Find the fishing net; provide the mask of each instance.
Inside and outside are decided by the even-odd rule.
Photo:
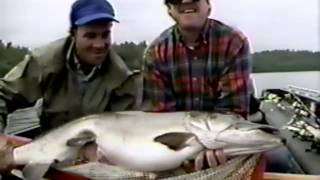
[[[79,175],[87,178],[97,180],[108,179],[112,179],[114,180],[119,179],[137,180],[148,179],[152,179],[179,180],[219,180],[250,180],[257,165],[261,156],[258,154],[254,155],[238,156],[233,158],[229,160],[224,164],[213,168],[206,169],[204,170],[186,174],[182,169],[178,169],[173,171],[160,173],[156,176],[152,173],[145,173],[127,170],[118,167],[100,163],[94,162],[59,169],[72,174]]]

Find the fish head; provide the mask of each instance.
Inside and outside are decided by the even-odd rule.
[[[237,155],[241,154],[245,154],[258,153],[266,151],[282,146],[284,142],[282,138],[273,132],[277,132],[277,129],[271,126],[267,125],[251,123],[251,122],[244,121],[242,122],[238,122],[230,126],[226,129],[218,133],[216,140],[218,142],[223,142],[229,145],[226,146],[232,147],[235,152],[237,151]]]
[[[268,125],[249,122],[239,115],[232,113],[207,113],[197,112],[195,113],[191,113],[186,116],[186,128],[191,132],[195,134],[200,142],[208,149],[232,149],[232,151],[242,154],[250,154],[250,153],[267,151],[280,146],[283,145],[282,139],[272,132],[277,132],[277,129],[272,126]]]
[[[228,128],[234,124],[238,122],[245,121],[245,119],[241,116],[237,114],[230,112],[219,113],[213,112],[207,112],[191,111],[193,112],[188,112],[185,118],[186,122],[189,123],[189,122],[200,129],[213,132],[218,132]]]

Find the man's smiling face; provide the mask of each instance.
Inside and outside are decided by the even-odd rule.
[[[210,13],[211,7],[210,3],[206,0],[167,0],[168,10],[168,11],[170,15],[182,29],[197,29],[202,28],[208,17]]]

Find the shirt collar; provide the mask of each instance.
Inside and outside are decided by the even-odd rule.
[[[94,77],[98,72],[101,69],[102,65],[98,65],[94,66],[88,74],[85,74],[81,67],[82,66],[80,62],[79,61],[78,57],[76,56],[75,49],[75,45],[74,40],[72,40],[68,49],[67,54],[66,52],[67,66],[69,67],[78,74],[79,78],[80,76],[82,80],[87,81],[88,81]]]
[[[208,35],[209,31],[211,27],[210,21],[208,20],[207,20],[202,30],[201,31],[200,36],[199,36],[197,41],[201,43],[206,44],[208,43],[208,40],[207,40],[209,36]],[[173,30],[174,32],[174,33],[180,42],[184,42],[183,41],[182,35],[177,25],[175,25]]]

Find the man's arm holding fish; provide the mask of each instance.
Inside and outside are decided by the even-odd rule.
[[[251,90],[252,90],[251,85],[250,77],[249,76],[251,72],[250,63],[250,55],[249,44],[247,39],[239,39],[232,41],[234,44],[229,46],[234,47],[233,51],[234,54],[230,53],[231,59],[231,63],[227,66],[225,68],[220,79],[219,85],[219,89],[222,94],[220,94],[221,98],[218,99],[215,109],[220,110],[220,109],[225,110],[239,114],[246,118],[248,117],[249,109],[249,102]],[[195,169],[198,170],[203,169],[205,157],[210,168],[226,162],[227,161],[226,157],[223,152],[223,149],[214,151],[210,150],[206,150],[198,155],[195,160]],[[234,76],[235,73],[239,76]]]
[[[41,68],[39,64],[32,56],[28,54],[25,57],[23,61],[22,61],[6,74],[5,77],[0,79],[0,133],[3,133],[6,125],[6,118],[9,113],[17,109],[32,106],[41,96],[41,89],[40,85],[41,77]]]
[[[14,152],[13,152],[16,147],[18,147],[23,144],[28,143],[23,141],[24,142],[15,143],[11,141],[15,141],[17,140],[12,140],[8,137],[2,136],[0,136],[0,174],[5,173],[9,173],[12,169],[17,168],[17,166],[14,161]],[[102,154],[98,153],[97,146],[97,144],[93,143],[81,147],[79,151],[78,157],[75,161],[69,162],[72,164],[78,164],[95,161],[104,161],[104,157],[105,158]]]
[[[176,101],[174,96],[168,79],[166,79],[170,76],[163,73],[170,73],[168,72],[164,72],[165,68],[161,69],[157,68],[152,61],[156,61],[161,62],[157,58],[156,52],[154,47],[149,47],[146,51],[144,55],[143,73],[143,91],[142,108],[144,111],[157,112],[168,112],[177,111],[176,105]],[[196,157],[194,163],[194,170],[198,171],[205,167],[205,162],[210,167],[214,167],[218,165],[218,164],[222,164],[226,162],[226,157],[223,152],[223,150],[206,150],[199,153]]]
[[[249,43],[246,37],[239,33],[239,35],[231,38],[229,47],[230,47],[225,59],[226,59],[225,67],[221,69],[218,85],[218,93],[219,91],[221,96],[217,97],[217,101],[215,105],[215,109],[219,110],[219,109],[237,113],[241,115],[245,118],[247,118],[249,113],[249,109],[250,95],[253,90],[250,77],[251,69],[251,65],[250,48]]]
[[[13,167],[13,145],[6,139],[2,137],[0,137],[0,173],[7,172],[9,172]]]
[[[0,79],[0,133],[4,133],[4,130],[6,126],[6,120],[7,114],[17,109],[30,106],[39,98],[41,93],[40,86],[40,79],[41,69],[38,63],[29,54],[25,56],[24,61],[22,61],[6,74],[4,78]],[[13,144],[7,140],[1,137],[0,142],[0,172],[6,171],[10,170],[13,166],[13,153]]]

